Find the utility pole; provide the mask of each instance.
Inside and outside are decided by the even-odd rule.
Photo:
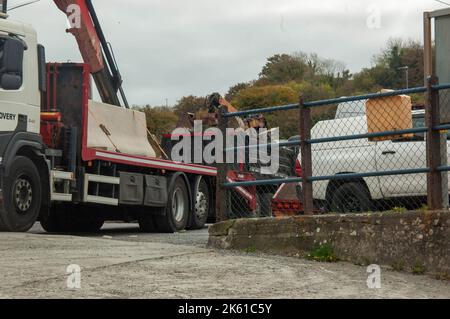
[[[0,0],[1,6],[1,8],[2,12],[6,14],[7,12],[7,0]]]
[[[409,89],[409,66],[402,66],[404,67],[399,67],[398,70],[405,70],[406,82],[406,89]]]
[[[450,104],[444,94],[436,93],[430,85],[434,83],[446,83],[450,82],[450,65],[448,57],[448,52],[450,48],[450,40],[448,30],[450,26],[450,8],[446,8],[440,10],[424,13],[424,65],[425,85],[427,88],[427,108],[426,115],[427,119],[432,125],[446,124],[450,123]],[[437,163],[445,168],[448,164],[448,158],[447,133],[442,133],[438,135],[436,133],[427,133],[427,161],[431,163],[432,168]],[[448,171],[442,172],[441,179],[437,178],[436,172],[429,174],[429,179],[441,184],[435,192],[442,191],[441,199],[437,198],[437,207],[441,206],[445,209],[449,208],[448,183]],[[433,20],[434,26],[435,47],[433,51],[433,41],[432,37],[433,33]],[[429,199],[433,199],[430,194]],[[430,84],[430,78],[433,80]],[[436,197],[440,194],[434,194]],[[437,139],[440,143],[436,143]]]

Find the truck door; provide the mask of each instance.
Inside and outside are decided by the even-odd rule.
[[[425,133],[413,135],[414,137],[391,141],[377,142],[376,151],[377,171],[382,171],[399,170],[421,168],[426,168],[426,150]],[[385,176],[379,177],[381,190],[385,198],[408,196],[426,196],[427,190],[427,174],[410,174],[406,175]],[[425,127],[424,115],[413,116],[413,123],[414,127]]]
[[[33,72],[37,66],[36,48],[27,46],[22,37],[13,35],[0,36],[0,131],[8,135],[18,129],[39,134],[40,98],[37,84],[33,86],[37,81],[37,72]],[[24,117],[25,123],[19,124],[19,117]],[[18,125],[24,125],[20,129]]]

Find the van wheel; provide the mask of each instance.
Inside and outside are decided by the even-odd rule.
[[[0,230],[11,232],[28,232],[38,219],[41,206],[42,196],[41,183],[39,173],[36,167],[30,159],[20,156],[13,159],[10,171],[9,176],[4,179],[3,190],[4,203],[5,211],[0,214]]]
[[[183,230],[186,228],[188,222],[189,214],[189,200],[187,188],[183,178],[178,177],[175,181],[169,192],[169,198],[167,207],[165,209],[165,214],[161,215],[154,216],[157,229],[159,232],[168,233],[172,233]]]
[[[373,204],[369,194],[365,186],[360,183],[347,183],[342,185],[337,188],[332,197],[331,208],[331,212],[343,213],[347,213],[368,212],[373,210]]]
[[[195,198],[194,211],[190,214],[189,227],[187,228],[194,230],[198,229],[202,229],[205,225],[209,215],[210,207],[210,192],[207,184],[204,178],[201,178],[196,191]]]

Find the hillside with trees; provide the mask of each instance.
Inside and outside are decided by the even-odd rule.
[[[409,40],[391,39],[379,54],[374,55],[371,66],[363,69],[352,75],[343,62],[328,58],[321,57],[314,53],[299,52],[291,54],[278,54],[268,58],[257,78],[250,82],[233,85],[225,95],[226,99],[239,109],[243,110],[294,103],[298,103],[300,94],[305,101],[317,100],[376,92],[383,88],[390,89],[400,89],[406,86],[406,74],[402,67],[409,66],[409,87],[423,86],[423,46],[418,42]],[[178,115],[184,112],[196,113],[205,111],[205,97],[199,97],[191,95],[180,99],[174,107],[150,107],[140,108],[147,113],[149,130],[159,136],[172,130],[176,127]],[[287,138],[297,134],[298,128],[298,111],[294,110],[287,112],[280,112],[266,116],[271,127],[279,127],[283,138]],[[317,121],[334,117],[335,106],[313,109],[313,120]]]

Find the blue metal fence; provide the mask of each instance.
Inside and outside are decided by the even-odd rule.
[[[302,192],[302,200],[306,203],[305,213],[311,214],[313,197],[311,183],[320,181],[375,177],[395,175],[418,174],[430,174],[440,172],[450,171],[450,166],[444,165],[430,166],[434,164],[428,161],[428,167],[409,169],[392,170],[373,172],[355,173],[343,174],[328,176],[312,176],[312,171],[307,170],[303,170],[303,176],[299,178],[272,179],[252,181],[232,182],[226,182],[218,185],[221,190],[225,190],[237,187],[246,187],[268,185],[277,185],[289,183],[302,183],[303,187]],[[297,109],[301,112],[301,116],[310,116],[310,113],[301,111],[323,106],[358,101],[419,93],[423,93],[427,94],[426,116],[428,119],[437,118],[437,114],[429,114],[438,111],[432,100],[431,94],[444,90],[450,89],[450,84],[434,85],[430,78],[428,86],[371,94],[309,102],[304,102],[300,99],[300,103],[279,106],[260,108],[232,113],[223,113],[222,117],[226,119],[239,116],[246,116],[265,113],[270,113]],[[434,123],[430,126],[400,130],[361,134],[338,136],[322,138],[313,138],[305,139],[302,135],[299,140],[278,143],[277,146],[302,146],[302,158],[311,161],[311,154],[303,154],[304,150],[308,148],[311,150],[311,145],[316,144],[364,139],[369,139],[404,134],[431,133],[446,130],[450,130],[450,124]],[[258,147],[258,146],[244,146],[242,147],[232,148],[226,149],[227,152],[245,148]],[[427,158],[434,157],[428,152],[437,152],[440,150],[430,148],[427,152]],[[428,196],[431,196],[437,189],[428,189]],[[261,147],[271,146],[272,144],[258,145]],[[304,127],[309,133],[312,127]],[[433,206],[434,201],[429,199],[428,202]],[[309,193],[305,192],[309,185]],[[443,208],[441,207],[429,207],[432,208]]]

